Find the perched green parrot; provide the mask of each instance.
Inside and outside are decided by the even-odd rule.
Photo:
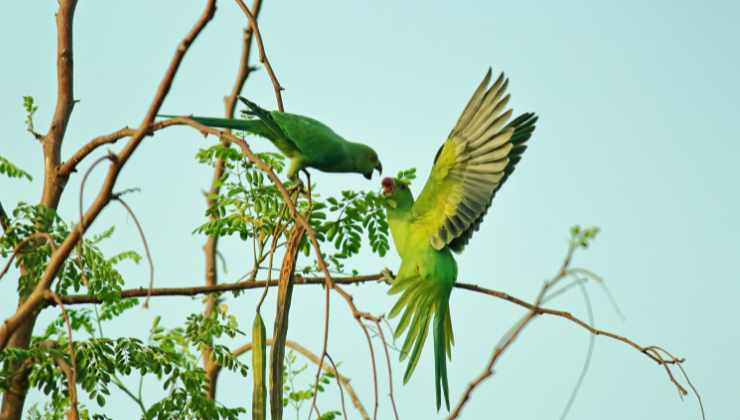
[[[505,109],[509,98],[505,91],[508,83],[503,74],[490,86],[491,74],[490,68],[471,98],[448,137],[435,156],[433,168],[419,197],[415,201],[407,182],[398,179],[384,178],[381,185],[387,199],[387,218],[395,246],[402,262],[389,290],[390,294],[402,294],[390,312],[390,318],[402,314],[394,334],[398,337],[408,331],[401,350],[401,360],[409,357],[403,383],[408,381],[419,361],[422,348],[431,324],[434,340],[436,407],[440,408],[440,388],[449,411],[448,380],[446,357],[451,357],[451,348],[454,342],[449,305],[450,294],[457,277],[457,265],[452,253],[461,253],[491,206],[493,197],[515,168],[535,127],[537,116],[528,112],[508,123],[513,111]]]
[[[192,116],[192,119],[206,126],[239,130],[268,139],[287,157],[291,160],[288,172],[289,179],[297,180],[297,172],[309,167],[325,172],[346,173],[359,173],[370,180],[375,169],[382,174],[382,165],[376,152],[370,147],[364,144],[348,141],[321,122],[305,116],[276,111],[266,111],[247,99],[239,97],[249,108],[247,114],[258,118],[252,119],[233,119]],[[160,117],[170,118],[175,116],[169,115],[160,115]]]

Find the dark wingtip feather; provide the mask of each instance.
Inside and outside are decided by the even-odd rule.
[[[453,252],[458,253],[462,252],[470,240],[473,234],[479,230],[482,219],[486,214],[497,192],[513,172],[517,164],[521,159],[523,153],[528,147],[526,143],[531,137],[539,117],[534,112],[528,112],[520,115],[510,122],[506,127],[514,127],[514,132],[509,141],[514,145],[508,157],[509,161],[504,170],[504,175],[500,181],[498,188],[494,191],[486,208],[478,219],[462,234],[449,243],[449,247]]]

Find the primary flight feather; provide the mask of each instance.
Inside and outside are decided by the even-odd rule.
[[[375,169],[382,174],[382,165],[376,152],[370,147],[364,144],[348,141],[324,124],[310,117],[278,111],[267,111],[247,99],[239,97],[248,107],[247,114],[257,118],[245,119],[235,119],[192,116],[190,118],[206,126],[239,130],[268,139],[290,160],[288,177],[295,180],[299,171],[305,168],[313,168],[325,172],[348,173],[359,173],[370,180]],[[163,117],[174,117],[169,115],[159,115]]]
[[[515,168],[535,127],[537,117],[532,113],[525,113],[510,121],[512,111],[506,107],[510,96],[506,92],[508,81],[502,73],[492,85],[490,68],[445,141],[436,154],[430,175],[419,197],[415,201],[407,183],[398,179],[386,178],[382,181],[384,194],[387,198],[387,218],[396,249],[403,261],[388,293],[401,295],[390,312],[390,317],[401,316],[394,334],[397,338],[406,333],[401,352],[401,359],[409,358],[403,381],[408,381],[419,361],[422,348],[431,326],[434,342],[436,405],[440,409],[442,393],[449,411],[448,380],[446,358],[451,357],[451,350],[454,340],[450,316],[449,297],[457,277],[457,265],[451,252],[461,253],[489,209],[496,193]]]

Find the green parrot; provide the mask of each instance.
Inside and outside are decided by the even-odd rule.
[[[396,249],[402,261],[398,272],[389,290],[389,294],[401,294],[389,314],[391,318],[402,314],[394,333],[397,338],[408,331],[401,350],[401,360],[409,357],[403,383],[407,383],[419,361],[422,348],[431,324],[434,340],[436,407],[440,410],[440,388],[449,411],[447,358],[451,357],[451,348],[454,342],[449,305],[449,298],[458,273],[457,265],[452,253],[461,253],[487,212],[496,193],[515,168],[535,127],[537,117],[532,113],[526,113],[509,122],[512,113],[511,109],[505,110],[509,97],[505,92],[508,83],[503,74],[489,87],[491,72],[490,67],[483,80],[472,96],[447,139],[436,154],[430,175],[419,197],[415,200],[406,181],[385,177],[381,183],[386,200],[388,222]]]
[[[246,113],[257,118],[253,119],[233,119],[190,116],[194,120],[206,126],[239,130],[265,138],[272,142],[290,161],[287,177],[296,181],[298,172],[309,167],[325,172],[344,173],[359,173],[370,180],[375,169],[382,174],[382,165],[376,152],[370,147],[364,144],[348,141],[321,122],[305,116],[277,111],[266,111],[247,99],[240,97],[249,109]],[[160,117],[172,118],[172,115],[160,115]]]

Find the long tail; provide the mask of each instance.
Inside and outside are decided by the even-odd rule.
[[[438,411],[441,405],[441,394],[444,395],[445,405],[449,411],[449,395],[446,359],[451,357],[451,349],[454,341],[449,308],[449,299],[452,286],[433,281],[426,280],[416,277],[397,278],[388,292],[394,294],[402,292],[401,296],[390,312],[390,317],[394,317],[404,311],[393,335],[398,338],[408,329],[401,351],[401,360],[410,357],[404,376],[404,383],[408,382],[421,356],[421,351],[428,334],[428,327],[432,324],[434,343],[435,371],[436,406]]]
[[[188,117],[201,124],[212,127],[231,129],[245,131],[260,136],[267,137],[268,131],[264,124],[261,120],[253,119],[255,120],[240,119],[218,118],[195,116],[188,116]],[[163,118],[174,118],[180,116],[173,115],[159,114],[158,117]]]

